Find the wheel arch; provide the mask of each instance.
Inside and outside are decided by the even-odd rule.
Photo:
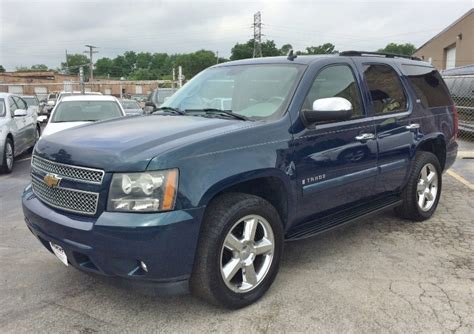
[[[232,192],[249,194],[261,197],[271,203],[275,207],[285,227],[287,223],[289,215],[289,209],[291,206],[291,190],[288,176],[278,169],[260,171],[257,173],[254,171],[233,176],[220,181],[209,188],[201,198],[200,205],[205,206],[222,194]]]
[[[416,151],[423,151],[433,153],[437,157],[443,171],[444,170],[446,163],[447,154],[445,138],[443,134],[438,134],[428,137],[424,138],[423,140],[419,142],[417,146]]]

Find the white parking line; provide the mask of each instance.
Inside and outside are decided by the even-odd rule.
[[[474,184],[471,183],[460,175],[455,172],[451,169],[450,168],[447,172],[448,176],[449,175],[469,188],[469,189],[474,190]]]

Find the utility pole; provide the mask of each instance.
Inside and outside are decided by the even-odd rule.
[[[261,32],[262,28],[261,15],[260,11],[254,14],[254,16],[253,31],[254,29],[254,43],[253,54],[253,58],[260,57],[262,57],[261,40],[262,33]]]
[[[178,85],[180,89],[182,86],[182,84],[184,77],[182,73],[182,66],[180,66],[182,65],[178,66]]]
[[[216,51],[216,64],[220,63],[219,62],[219,53],[220,52]]]
[[[172,69],[172,88],[175,88],[176,76],[176,72],[174,66]]]
[[[84,75],[83,66],[80,66],[79,69],[79,74],[80,84],[81,94],[85,94],[84,79]]]
[[[90,49],[88,51],[84,51],[84,53],[89,53],[90,61],[89,65],[90,71],[89,81],[93,81],[93,55],[94,53],[98,53],[98,51],[93,51],[98,47],[90,45],[86,45],[84,46]]]
[[[67,49],[65,49],[66,61],[66,74],[69,74],[69,70],[68,57]]]

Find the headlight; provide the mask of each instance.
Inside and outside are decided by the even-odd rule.
[[[169,211],[174,209],[178,182],[178,169],[172,169],[164,171],[154,171],[139,173],[117,173],[113,175],[109,192],[107,208],[108,211],[145,212]]]

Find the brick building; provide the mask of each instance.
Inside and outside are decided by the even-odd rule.
[[[36,95],[41,99],[47,96],[48,93],[62,91],[80,91],[81,89],[78,76],[74,75],[66,75],[50,71],[45,72],[6,72],[0,73],[0,92],[8,92],[29,95]],[[123,95],[147,95],[160,86],[161,87],[171,87],[174,82],[165,80],[143,80],[139,81],[98,79],[84,84],[85,91],[90,91],[99,92],[108,95],[120,96],[121,89]]]
[[[417,49],[414,55],[432,63],[438,70],[442,70],[456,67],[460,67],[474,64],[474,9],[471,9],[461,17]]]

